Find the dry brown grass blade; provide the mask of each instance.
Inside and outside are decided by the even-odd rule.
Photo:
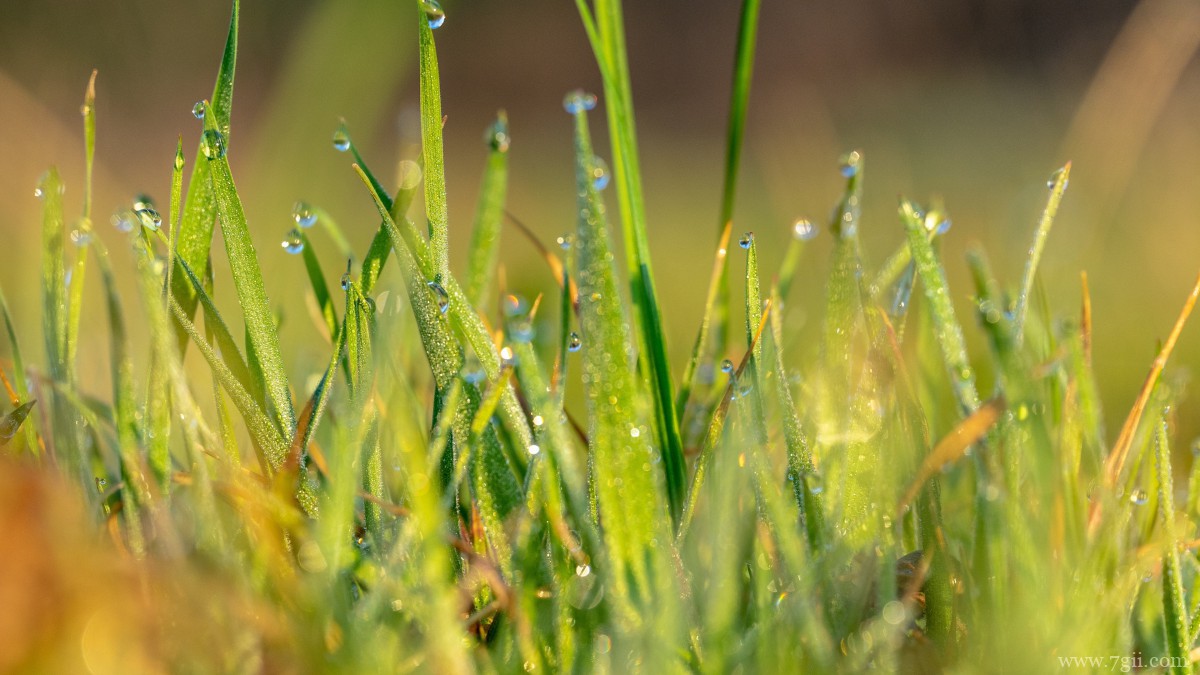
[[[963,456],[968,448],[979,441],[990,430],[1006,407],[1006,402],[1001,396],[987,402],[965,419],[953,430],[940,440],[923,462],[912,482],[897,506],[897,513],[902,514],[904,510],[916,497],[924,484],[946,464],[954,462]]]

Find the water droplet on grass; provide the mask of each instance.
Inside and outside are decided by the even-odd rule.
[[[1131,493],[1130,500],[1133,504],[1138,506],[1145,505],[1148,501],[1149,497],[1147,492],[1142,489],[1136,489]]]
[[[506,153],[509,149],[511,140],[509,135],[507,122],[502,116],[494,121],[486,130],[484,136],[485,143],[494,151],[502,153]]]
[[[206,115],[207,110],[207,106],[205,101],[202,100],[195,103],[192,109],[193,116],[197,119],[203,120]]]
[[[810,240],[817,236],[818,232],[817,228],[811,221],[806,218],[796,220],[793,226],[793,236],[797,239],[804,241]]]
[[[302,252],[304,248],[304,243],[302,235],[298,229],[294,228],[287,232],[282,242],[282,247],[288,254],[298,254]]]
[[[573,240],[573,236],[570,234],[565,234],[556,238],[556,242],[562,250],[567,251],[572,247]]]
[[[840,161],[840,172],[843,177],[847,178],[851,178],[857,175],[861,168],[861,153],[856,150],[843,155]]]
[[[224,137],[220,131],[213,129],[209,129],[204,131],[202,138],[201,148],[205,157],[210,160],[220,159],[226,155],[226,145]]]
[[[448,295],[444,288],[437,281],[431,281],[426,284],[435,297],[439,311],[443,314],[447,313],[450,302]]]
[[[1047,182],[1047,188],[1052,190],[1064,172],[1064,168],[1058,168],[1051,176]],[[1063,188],[1065,190],[1070,180],[1064,181]]]
[[[152,207],[144,207],[135,211],[135,214],[141,225],[151,230],[157,231],[161,225],[162,219],[159,213]]]
[[[577,332],[571,332],[568,337],[567,350],[572,353],[580,351],[582,347],[582,341]]]
[[[754,241],[754,236],[752,232],[747,232],[740,238],[738,244],[743,249],[749,249]]]
[[[307,202],[299,201],[294,204],[292,216],[297,225],[303,228],[308,228],[314,225],[318,219],[318,215]]]
[[[566,112],[573,115],[594,109],[598,100],[595,95],[578,89],[568,93],[564,98],[563,105]]]
[[[132,203],[132,208],[135,212],[148,209],[155,209],[156,207],[151,197],[145,194],[138,194],[134,199]]]
[[[347,131],[343,128],[339,128],[335,132],[332,138],[333,147],[340,152],[346,152],[351,146],[351,138]]]
[[[437,29],[443,25],[445,21],[445,13],[440,4],[437,0],[422,0],[422,7],[428,22],[430,29]]]
[[[540,452],[540,446],[536,444],[530,444],[527,449],[528,453],[532,456],[537,456]]]
[[[343,274],[341,278],[340,283],[342,290],[349,290],[352,282],[351,276],[348,272]]]
[[[595,156],[593,160],[592,170],[591,171],[593,186],[596,190],[603,190],[610,184],[610,171],[608,165],[602,158]]]
[[[727,374],[732,374],[734,371],[734,365],[732,361],[728,359],[722,360],[722,362],[720,367],[721,371]]]
[[[87,245],[91,240],[91,232],[80,229],[73,229],[69,235],[71,242],[77,246],[81,247]]]

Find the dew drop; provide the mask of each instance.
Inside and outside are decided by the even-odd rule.
[[[569,250],[572,246],[573,240],[573,236],[570,234],[564,234],[564,235],[557,237],[556,241],[560,248],[565,251]]]
[[[173,166],[176,171],[182,171],[185,165],[185,160],[182,152],[176,154],[173,164]]]
[[[511,139],[509,134],[507,120],[502,114],[486,129],[484,136],[484,142],[494,151],[501,153],[505,153],[509,150]]]
[[[578,89],[568,93],[564,98],[563,105],[566,112],[573,115],[594,109],[598,100],[595,95]]]
[[[754,241],[754,236],[752,232],[746,232],[739,240],[738,245],[743,249],[749,249]]]
[[[1053,173],[1046,184],[1048,189],[1053,189],[1056,183],[1057,183],[1064,172],[1064,169],[1060,168]],[[1063,182],[1063,189],[1066,190],[1069,180]]]
[[[582,347],[582,340],[577,332],[571,332],[568,337],[567,350],[572,353],[580,351]]]
[[[603,190],[610,184],[610,171],[606,162],[598,156],[594,156],[591,172],[593,187],[597,190]]]
[[[220,159],[226,155],[226,145],[224,137],[222,133],[215,129],[208,129],[204,131],[201,144],[202,151],[205,157],[210,160]]]
[[[720,368],[722,372],[728,374],[732,374],[734,370],[734,365],[732,361],[728,359],[722,361]]]
[[[847,178],[851,178],[857,175],[861,168],[861,153],[856,150],[843,155],[840,161],[840,172],[843,177]]]
[[[305,202],[299,201],[294,204],[292,215],[293,219],[299,227],[308,228],[314,225],[318,221],[318,216],[311,206]]]
[[[340,152],[346,152],[351,146],[351,140],[350,136],[344,127],[336,130],[332,138],[333,147]]]
[[[937,223],[934,229],[934,233],[939,236],[946,234],[952,228],[952,221],[948,218],[944,218]]]
[[[154,231],[157,231],[161,225],[162,219],[158,212],[152,207],[144,207],[135,211],[135,214],[142,226]]]
[[[537,456],[540,452],[540,446],[536,444],[530,444],[527,449],[528,453],[532,456]]]
[[[207,106],[205,101],[202,100],[195,103],[192,109],[193,116],[197,119],[203,120],[206,115],[207,110]]]
[[[823,493],[824,489],[823,481],[820,475],[815,473],[806,474],[809,489],[812,495],[819,495]]]
[[[443,314],[447,313],[450,303],[448,295],[442,285],[435,281],[431,281],[426,284],[435,297],[439,311]]]
[[[1138,506],[1145,505],[1148,501],[1149,497],[1146,491],[1142,489],[1136,489],[1131,493],[1130,500],[1133,504]]]
[[[503,366],[510,367],[516,364],[516,357],[511,347],[505,346],[500,351],[500,355]]]
[[[796,239],[804,241],[810,240],[817,236],[818,231],[815,225],[808,218],[802,218],[795,221],[793,228],[793,235]]]
[[[445,21],[445,13],[437,0],[422,0],[422,8],[431,29],[437,29],[443,25]]]
[[[34,188],[33,194],[35,198],[42,199],[44,196],[44,191],[40,184]]]
[[[344,290],[349,290],[352,280],[351,276],[348,271],[342,275],[340,282],[341,288]]]
[[[586,564],[577,565],[575,572],[577,576],[582,578],[591,575],[591,570],[590,565]]]
[[[90,232],[82,229],[73,229],[68,236],[74,245],[81,247],[90,243],[92,236]]]
[[[302,252],[304,248],[304,243],[302,235],[298,229],[293,228],[286,233],[281,245],[284,250],[290,254],[298,254]]]

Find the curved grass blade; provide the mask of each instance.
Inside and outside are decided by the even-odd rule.
[[[209,268],[209,256],[218,209],[210,177],[211,163],[199,160],[193,166],[176,244],[177,253],[190,267],[203,273]],[[229,143],[232,99],[238,47],[240,11],[240,0],[234,0],[227,38],[210,103],[205,105],[205,118],[211,118],[221,132],[225,143]],[[181,278],[171,290],[189,319],[194,316],[197,300],[191,285]],[[187,336],[181,332],[178,336],[181,353],[186,349]],[[205,143],[202,136],[196,155],[202,156]]]
[[[22,353],[8,304],[4,293],[0,289],[0,314],[2,314],[8,339],[13,368],[13,379],[18,400],[26,401],[30,399],[30,392]],[[36,456],[40,454],[42,449],[38,440],[38,422],[36,417],[24,426],[28,451]]]
[[[274,317],[265,290],[261,269],[247,225],[241,201],[236,190],[224,150],[215,146],[222,132],[218,129],[215,117],[206,115],[204,124],[206,137],[210,143],[205,154],[214,197],[236,290],[243,312],[248,340],[248,350],[260,366],[254,374],[262,379],[267,396],[281,430],[287,436],[295,430],[295,415],[286,373],[283,364]]]
[[[301,252],[307,275],[323,319],[331,337],[337,333],[338,324],[333,303],[320,263],[312,246],[311,241],[304,232],[297,230],[302,244]]]
[[[84,121],[85,153],[85,177],[83,213],[78,232],[72,235],[77,245],[75,263],[70,277],[68,319],[66,338],[66,353],[68,373],[68,379],[74,380],[80,321],[83,301],[83,292],[86,275],[88,243],[93,235],[91,217],[92,213],[93,189],[92,183],[95,147],[95,82],[98,72],[94,69],[88,83],[82,110]]]
[[[1038,224],[1026,263],[1019,293],[1017,298],[1013,322],[1014,342],[1018,348],[1023,342],[1024,328],[1028,307],[1028,300],[1032,289],[1037,268],[1050,230],[1052,226],[1064,192],[1068,183],[1072,163],[1068,162],[1055,173],[1049,188],[1050,192],[1047,203]]]
[[[503,109],[489,128],[487,137],[490,150],[485,170],[472,234],[469,265],[466,283],[466,296],[474,307],[481,308],[489,294],[498,259],[508,177],[508,151],[510,143],[507,116]]]

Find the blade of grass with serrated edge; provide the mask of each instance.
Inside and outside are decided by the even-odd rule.
[[[206,161],[197,161],[193,166],[188,187],[186,200],[176,245],[177,254],[193,269],[202,273],[208,268],[211,244],[218,211],[210,176],[211,164]],[[238,47],[240,8],[240,0],[234,0],[228,34],[210,103],[205,110],[205,116],[215,118],[215,126],[222,131],[225,143],[229,143],[232,99]],[[172,291],[189,319],[194,316],[197,302],[192,286],[183,279],[178,279]],[[181,353],[186,349],[187,336],[181,333],[178,337]],[[201,157],[204,144],[203,137],[195,156]]]
[[[498,259],[508,178],[508,156],[509,142],[507,115],[501,110],[489,130],[489,154],[483,177],[471,240],[469,265],[466,280],[466,295],[472,306],[482,309],[484,301],[488,298]]]
[[[631,596],[652,593],[650,568],[656,553],[666,509],[659,493],[659,482],[652,471],[644,471],[642,465],[657,455],[638,419],[640,398],[630,357],[630,337],[620,301],[604,209],[593,180],[594,160],[586,118],[582,110],[575,114],[576,179],[579,217],[574,247],[581,302],[580,312],[584,338],[582,356],[584,377],[594,385],[587,388],[590,451],[593,458],[595,488],[615,581],[613,591],[619,604],[630,604]]]
[[[620,0],[599,0],[595,5],[594,17],[585,0],[576,0],[602,76],[617,195],[635,317],[634,336],[638,349],[638,364],[643,380],[649,383],[656,432],[663,459],[669,509],[673,522],[678,525],[686,490],[686,467],[666,347],[666,338],[653,277],[649,247],[630,81]]]
[[[1175,529],[1175,519],[1174,488],[1166,416],[1165,410],[1164,417],[1158,421],[1154,440],[1158,478],[1159,515],[1163,531],[1163,603],[1166,649],[1171,658],[1172,665],[1169,671],[1173,673],[1191,673],[1190,658],[1189,621],[1184,593],[1178,542]]]
[[[208,159],[209,173],[226,250],[235,286],[242,310],[248,337],[247,351],[252,353],[251,362],[257,361],[262,367],[251,373],[261,377],[279,427],[288,436],[295,430],[295,414],[279,344],[275,321],[265,289],[261,269],[247,225],[243,207],[234,185],[227,157],[221,152],[212,152],[212,157]],[[204,123],[206,134],[219,133],[214,117],[206,115]]]
[[[1034,281],[1037,268],[1050,230],[1052,226],[1069,179],[1071,163],[1067,162],[1053,177],[1046,206],[1039,221],[1027,258],[1021,285],[1017,298],[1013,321],[1014,341],[1018,347],[1022,344],[1029,297]]]
[[[435,272],[432,280],[440,283],[449,272],[449,243],[445,169],[443,155],[443,123],[438,63],[432,29],[422,0],[416,0],[418,27],[422,147],[424,162],[425,209],[428,218],[430,243],[429,248]]]

